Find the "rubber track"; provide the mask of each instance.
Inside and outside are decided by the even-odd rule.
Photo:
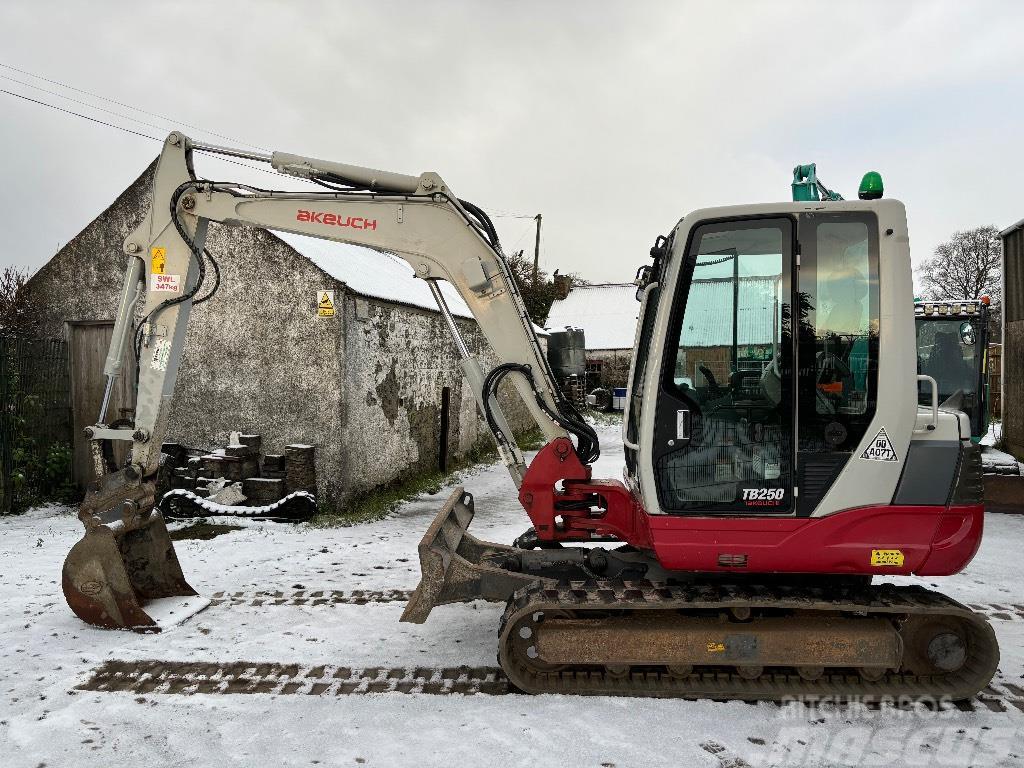
[[[536,584],[517,591],[509,601],[500,624],[498,661],[514,685],[525,692],[755,700],[776,700],[792,698],[868,701],[881,698],[970,699],[987,685],[995,673],[999,655],[994,632],[984,618],[946,596],[915,586],[903,587],[887,584],[841,595],[814,588],[741,588],[719,585],[677,587],[643,581],[606,581],[590,580],[555,586]],[[740,607],[805,611],[865,612],[871,614],[922,614],[959,617],[966,623],[970,653],[964,665],[955,673],[928,676],[892,673],[873,683],[852,672],[828,673],[811,682],[796,674],[770,670],[755,680],[746,680],[733,672],[718,668],[679,678],[650,668],[637,670],[622,678],[610,676],[597,666],[564,667],[556,671],[538,671],[513,656],[515,647],[509,635],[520,619],[539,611],[575,610],[582,619],[586,611],[730,609]]]
[[[360,668],[332,665],[306,666],[291,664],[243,662],[225,663],[150,661],[107,661],[95,670],[76,690],[140,695],[157,694],[259,694],[336,696],[378,693],[438,695],[463,694],[507,695],[516,693],[501,670],[496,667],[374,667]],[[935,709],[967,712],[1024,713],[1024,688],[1015,684],[994,682],[976,697],[966,701],[936,703]],[[883,705],[866,703],[865,707],[871,710],[883,709]]]
[[[78,686],[78,690],[148,694],[296,694],[329,696],[389,693],[440,695],[457,694],[471,695],[479,693],[498,695],[510,693],[510,687],[501,670],[495,667],[375,667],[357,668],[331,665],[307,666],[292,664],[237,662],[224,664],[187,662],[147,661],[134,662],[108,661],[94,671],[86,682]]]
[[[225,605],[230,606],[310,606],[352,604],[361,605],[373,603],[408,602],[413,591],[392,589],[393,590],[355,590],[347,592],[336,590],[301,590],[289,592],[277,591],[235,592],[217,592],[211,596],[211,606]]]

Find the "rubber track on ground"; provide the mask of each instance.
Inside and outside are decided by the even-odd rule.
[[[516,693],[499,667],[358,667],[330,665],[305,666],[294,664],[242,662],[222,663],[156,661],[121,661],[111,660],[92,671],[89,678],[76,688],[83,691],[120,692],[138,695],[151,694],[253,694],[337,696],[375,693],[422,694],[430,695],[471,694],[503,695]],[[968,712],[1024,713],[1024,687],[1009,683],[993,682],[973,699],[957,702],[938,702],[934,709]],[[863,704],[868,710],[877,710],[888,705],[871,702]],[[778,702],[761,702],[781,707],[786,705]]]
[[[174,694],[277,694],[340,695],[380,693],[460,694],[469,695],[480,693],[499,695],[510,693],[508,681],[498,667],[354,667],[329,665],[305,666],[293,664],[237,662],[223,664],[194,662],[147,661],[133,662],[108,661],[92,672],[90,678],[77,690],[124,692],[139,694],[169,693]]]
[[[320,589],[319,590],[275,591],[255,591],[217,592],[211,596],[211,605],[240,605],[263,606],[360,604],[374,603],[406,602],[411,598],[412,590],[355,590],[347,592],[338,590]],[[1003,621],[1020,622],[1024,621],[1024,604],[992,603],[968,603],[966,606],[990,619]]]
[[[356,604],[400,602],[407,602],[413,594],[411,590],[355,590],[347,592],[336,590],[300,590],[291,592],[275,591],[240,592],[217,592],[211,596],[211,605],[283,606]]]
[[[828,589],[801,587],[740,587],[724,584],[674,586],[646,581],[588,580],[555,585],[539,583],[517,590],[508,603],[499,627],[499,663],[517,688],[536,693],[704,698],[724,700],[789,700],[794,698],[865,699],[907,696],[923,699],[969,698],[992,678],[998,662],[998,645],[990,625],[969,608],[941,594],[921,587],[884,584],[861,590],[846,590],[840,593]],[[569,611],[583,619],[588,612],[628,611],[639,615],[646,611],[710,610],[726,611],[739,607],[798,612],[825,611],[836,614],[949,616],[959,618],[970,635],[966,643],[972,654],[958,671],[939,676],[889,673],[877,681],[869,681],[852,672],[829,672],[812,681],[781,670],[769,670],[754,680],[744,679],[733,670],[713,667],[678,677],[661,670],[639,667],[624,677],[614,676],[595,664],[544,670],[533,667],[528,659],[518,658],[512,634],[520,622],[547,611]]]

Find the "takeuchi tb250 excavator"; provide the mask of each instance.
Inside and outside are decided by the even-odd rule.
[[[153,632],[169,598],[201,605],[182,573],[154,498],[154,483],[190,307],[207,280],[203,242],[208,222],[263,227],[365,246],[401,255],[430,286],[463,360],[463,369],[533,526],[511,545],[483,542],[467,532],[475,511],[472,494],[457,488],[432,522],[419,547],[422,576],[401,620],[423,623],[436,605],[482,599],[507,603],[498,632],[498,660],[511,682],[522,691],[757,699],[786,698],[970,697],[993,677],[999,657],[994,632],[984,618],[934,590],[872,581],[910,574],[933,577],[957,573],[974,557],[982,535],[980,456],[964,413],[939,408],[936,382],[917,374],[910,255],[904,206],[881,196],[881,181],[869,174],[857,201],[823,200],[805,177],[794,202],[710,208],[689,213],[655,243],[637,278],[640,313],[623,427],[625,480],[593,479],[590,466],[600,453],[596,432],[559,392],[505,261],[493,225],[481,209],[457,197],[436,173],[409,176],[286,154],[267,155],[201,144],[172,132],[159,158],[149,216],[124,242],[129,264],[105,373],[118,377],[128,342],[139,350],[137,412],[130,428],[91,427],[93,441],[127,440],[133,444],[129,463],[100,477],[80,508],[87,532],[65,561],[63,589],[73,611],[90,623]],[[195,150],[246,158],[323,185],[322,192],[282,192],[195,178],[190,158]],[[505,378],[511,380],[548,441],[528,465],[517,447],[494,395]],[[436,282],[449,281],[464,298],[501,362],[484,372],[465,346]],[[930,405],[918,406],[918,380],[930,388]]]

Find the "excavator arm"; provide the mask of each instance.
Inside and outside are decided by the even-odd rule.
[[[119,470],[99,473],[79,512],[88,534],[70,553],[64,567],[64,591],[70,605],[86,622],[153,630],[155,624],[141,607],[145,600],[195,594],[184,579],[155,502],[155,482],[191,306],[212,295],[204,243],[209,222],[267,228],[362,246],[396,254],[408,262],[418,277],[427,281],[462,359],[461,366],[517,488],[522,488],[527,466],[495,397],[499,383],[508,375],[549,445],[557,445],[560,461],[579,469],[595,460],[599,449],[595,432],[560,394],[488,217],[476,206],[458,199],[435,172],[411,176],[276,152],[270,155],[195,143],[177,131],[167,137],[157,165],[149,214],[123,245],[129,259],[106,367],[107,387],[97,424],[86,430],[94,445],[117,439],[133,443],[129,465]],[[196,150],[270,164],[278,172],[322,184],[323,191],[301,192],[269,191],[242,184],[196,179],[191,156]],[[450,282],[465,301],[501,363],[486,374],[468,348],[437,284],[440,279]],[[107,426],[108,397],[117,377],[136,374],[124,369],[128,344],[134,345],[138,362],[136,412],[132,428]]]
[[[173,391],[190,308],[207,278],[202,251],[208,222],[257,226],[392,252],[407,261],[418,276],[429,283],[462,358],[463,369],[518,487],[526,466],[493,395],[493,389],[463,341],[436,282],[444,279],[453,285],[470,308],[489,343],[513,378],[525,405],[548,441],[567,435],[565,407],[489,221],[478,208],[457,199],[436,173],[409,176],[280,153],[264,155],[193,143],[176,132],[167,139],[155,175],[153,203],[145,222],[125,240],[125,250],[131,257],[107,366],[108,385],[120,373],[127,341],[136,343],[139,353],[138,398],[134,429],[114,434],[97,424],[93,435],[133,439],[133,463],[143,476],[151,475],[157,467],[166,425],[167,405]],[[237,184],[196,180],[191,168],[190,153],[196,148],[270,163],[278,172],[329,183],[335,190],[307,193],[268,191]],[[141,300],[144,323],[132,334],[137,304]]]

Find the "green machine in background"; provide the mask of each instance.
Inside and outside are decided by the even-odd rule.
[[[987,433],[989,425],[989,382],[988,378],[989,300],[987,296],[974,300],[923,301],[915,299],[915,310],[918,368],[919,373],[932,376],[938,384],[940,403],[963,411],[970,417],[972,440],[977,443]],[[930,403],[930,393],[926,387],[919,389],[919,401],[924,404]]]
[[[940,404],[963,411],[970,417],[972,440],[977,443],[987,433],[989,424],[988,345],[989,339],[989,298],[983,297],[975,300],[915,301],[918,373],[931,376],[938,383]],[[816,163],[795,166],[793,171],[792,194],[794,202],[841,201],[845,198],[827,187],[816,177]],[[863,176],[858,192],[859,199],[877,199],[883,196],[884,188],[880,174],[871,170]],[[930,389],[922,384],[919,389],[919,403],[931,405]],[[859,359],[855,349],[852,359]]]

